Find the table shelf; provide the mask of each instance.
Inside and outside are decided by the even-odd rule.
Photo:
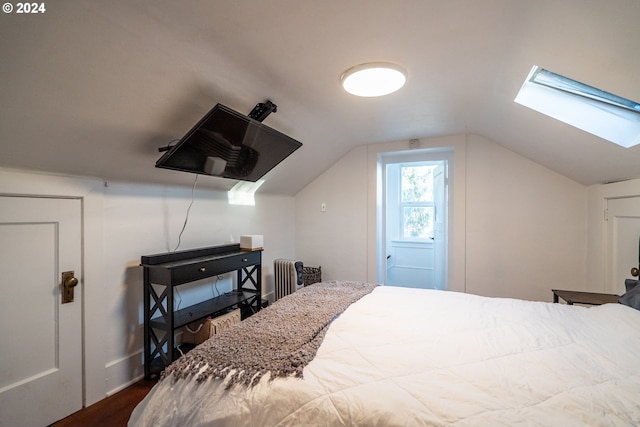
[[[241,305],[249,301],[255,296],[255,292],[246,292],[233,292],[225,294],[219,296],[179,310],[174,311],[173,316],[173,328],[176,329],[196,321],[207,318],[207,317]],[[161,329],[167,329],[167,319],[163,317],[157,317],[150,320],[150,326]]]
[[[614,294],[597,293],[580,291],[562,290],[552,289],[553,295],[553,302],[558,303],[560,298],[566,301],[568,305],[578,304],[595,305],[599,305],[609,303],[618,303],[619,296]]]
[[[243,319],[260,310],[262,304],[261,293],[262,279],[261,260],[262,250],[248,251],[241,250],[238,243],[184,251],[142,256],[141,261],[144,277],[144,353],[145,379],[151,379],[152,374],[158,374],[170,363],[179,357],[174,335],[175,330],[195,321],[223,314],[232,308],[240,308]],[[174,288],[180,285],[234,271],[237,273],[237,289],[179,310],[174,309]]]

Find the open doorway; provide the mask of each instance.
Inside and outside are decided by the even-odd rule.
[[[379,170],[382,175],[378,181],[382,188],[378,192],[379,198],[378,221],[381,234],[378,238],[378,281],[386,285],[433,289],[447,289],[449,203],[451,187],[449,177],[452,166],[452,150],[432,149],[390,153],[380,153],[379,158]]]

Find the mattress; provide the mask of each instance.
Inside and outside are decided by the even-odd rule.
[[[224,380],[211,378],[198,382],[192,377],[176,380],[171,375],[159,382],[133,412],[128,426],[517,426],[640,426],[640,311],[620,304],[586,307],[498,298],[489,298],[454,292],[380,286],[351,305],[331,323],[315,356],[304,368],[302,377],[271,378],[268,373],[254,386],[236,384],[227,388]]]

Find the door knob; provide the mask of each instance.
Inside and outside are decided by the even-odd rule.
[[[78,280],[75,276],[73,271],[62,272],[62,304],[68,303],[74,301],[74,287],[78,285]]]
[[[631,275],[634,277],[638,277],[640,273],[640,270],[637,268],[635,267],[631,269]]]

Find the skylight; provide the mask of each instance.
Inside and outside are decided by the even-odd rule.
[[[538,67],[534,66],[524,83],[514,101],[520,104],[619,145],[628,148],[640,144],[640,104],[635,102]]]

